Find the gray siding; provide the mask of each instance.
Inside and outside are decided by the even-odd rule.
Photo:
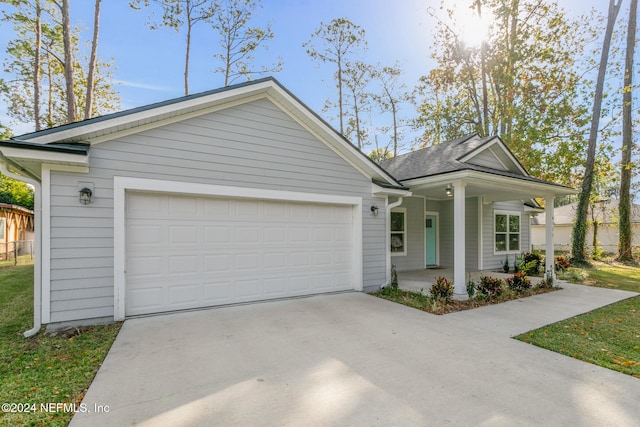
[[[407,240],[407,255],[391,255],[391,264],[395,266],[398,271],[405,271],[425,268],[425,256],[424,247],[425,243],[424,216],[424,199],[420,197],[405,197],[402,204],[398,207],[407,209]]]
[[[51,322],[58,322],[90,318],[113,316],[113,176],[122,176],[269,189],[363,197],[363,277],[365,289],[378,286],[385,282],[385,221],[384,208],[376,218],[370,212],[370,205],[384,206],[384,200],[371,198],[371,182],[268,100],[261,100],[115,139],[92,146],[90,154],[90,172],[86,174],[52,171],[51,176]],[[94,186],[94,202],[87,206],[78,205],[78,182],[92,182]]]
[[[522,252],[527,252],[530,248],[530,229],[529,225],[530,219],[528,214],[524,212],[522,201],[511,201],[507,202],[496,202],[492,204],[484,205],[483,214],[483,241],[484,269],[500,269],[505,259],[505,254],[494,254],[494,211],[501,210],[521,212],[520,224],[521,236],[520,247]],[[509,262],[512,266],[515,254],[509,254]]]
[[[486,149],[476,155],[467,161],[468,163],[500,170],[505,170],[504,166],[490,149]]]

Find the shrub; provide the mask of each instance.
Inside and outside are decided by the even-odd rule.
[[[502,292],[504,284],[503,280],[486,276],[481,276],[480,281],[477,287],[477,292],[484,295],[489,298],[494,298],[500,296]]]
[[[505,260],[503,264],[503,271],[504,273],[508,273],[510,268],[509,266],[509,262],[508,255],[506,255]]]
[[[431,297],[435,300],[442,300],[448,302],[452,299],[454,291],[454,286],[450,281],[443,277],[438,276],[440,277],[436,277],[436,282],[432,286],[430,291]]]
[[[468,283],[467,281],[466,289],[469,299],[473,298],[476,292],[477,285],[473,279],[469,278]]]
[[[554,280],[552,275],[546,275],[545,278],[536,285],[537,288],[548,289],[553,288]]]
[[[516,273],[511,277],[506,279],[506,283],[510,290],[517,292],[521,292],[531,288],[531,282],[526,276],[524,271]]]
[[[542,255],[536,252],[526,252],[524,255],[524,270],[527,275],[534,275],[539,273],[542,265],[543,265],[544,259]]]
[[[514,261],[514,273],[520,272],[520,271],[524,270],[525,267],[524,254],[519,254],[521,255],[516,255]]]
[[[555,258],[555,265],[556,271],[565,271],[570,265],[570,264],[569,260],[562,256],[559,256]]]

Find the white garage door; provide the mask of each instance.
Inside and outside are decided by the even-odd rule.
[[[169,311],[354,289],[353,236],[353,206],[244,199],[185,196],[159,193],[127,192],[125,225],[126,255],[126,292],[125,311],[127,316]]]

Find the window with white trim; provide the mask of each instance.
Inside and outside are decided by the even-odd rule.
[[[521,212],[498,211],[494,211],[494,253],[520,253],[521,231]]]
[[[391,210],[390,221],[391,225],[390,230],[390,249],[392,255],[406,255],[407,251],[406,244],[406,208],[395,208]]]

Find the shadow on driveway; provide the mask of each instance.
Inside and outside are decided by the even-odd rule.
[[[307,426],[356,425],[480,425],[499,426],[530,425],[635,426],[640,418],[640,380],[510,339],[515,335],[635,295],[628,292],[564,284],[561,291],[443,316],[436,316],[360,293],[335,294],[127,320],[83,402],[92,413],[77,413],[70,426],[156,425],[303,425]],[[108,406],[108,413],[93,413],[94,405]]]

